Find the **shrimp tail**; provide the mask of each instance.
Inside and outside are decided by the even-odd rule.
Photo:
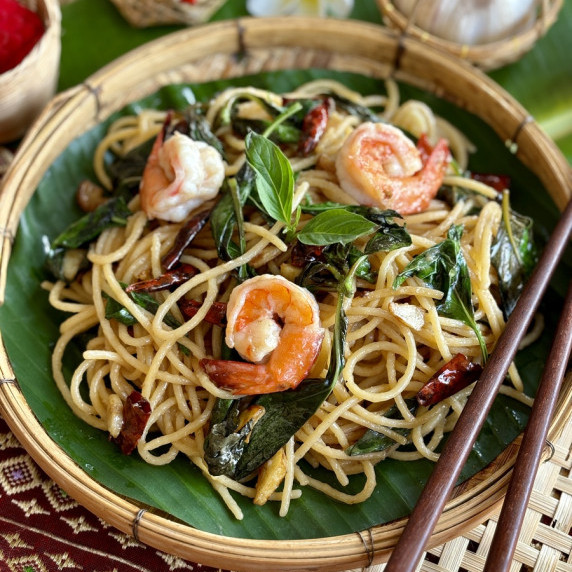
[[[426,148],[424,152],[426,157],[422,169],[416,174],[403,180],[400,192],[395,198],[394,208],[402,215],[407,215],[425,211],[429,206],[431,201],[437,194],[440,188],[450,160],[450,153],[448,144],[445,139],[440,139],[432,150]]]
[[[228,360],[206,359],[201,359],[200,364],[203,369],[211,380],[219,387],[230,391],[236,395],[253,395],[264,394],[278,391],[282,391],[291,387],[285,384],[283,387],[278,387],[268,369],[265,365],[254,364]]]
[[[287,350],[273,354],[269,362],[265,364],[254,364],[229,360],[201,359],[200,364],[213,383],[220,387],[228,390],[237,395],[254,395],[272,393],[296,388],[309,373],[316,359],[320,349],[323,337],[323,330],[318,329],[308,334],[305,340],[306,355],[302,357],[298,356]],[[288,349],[296,336],[299,341],[300,336],[294,327],[291,331],[287,331],[284,337],[286,341],[285,346]]]
[[[422,170],[429,173],[435,178],[438,190],[441,181],[446,172],[450,158],[450,153],[448,144],[445,139],[440,139],[433,148]]]

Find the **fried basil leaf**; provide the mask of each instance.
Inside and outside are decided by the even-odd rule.
[[[474,317],[474,311],[472,303],[472,290],[468,268],[462,252],[460,240],[463,232],[463,225],[452,225],[449,230],[446,239],[416,256],[394,280],[393,288],[397,288],[409,277],[416,276],[429,286],[444,293],[443,299],[436,301],[437,312],[442,316],[459,320],[472,328],[478,339],[484,361],[488,354],[486,345]]]

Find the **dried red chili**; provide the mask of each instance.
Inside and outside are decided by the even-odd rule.
[[[180,266],[173,270],[167,272],[156,278],[148,280],[133,283],[129,285],[125,289],[127,293],[134,292],[154,292],[167,289],[178,286],[187,281],[198,273],[198,270],[193,266],[186,264],[181,264]]]
[[[141,437],[151,414],[151,404],[137,391],[133,391],[127,398],[124,404],[123,411],[123,425],[117,438],[112,440],[119,445],[123,454],[128,455],[132,453]]]
[[[174,245],[168,253],[163,257],[162,262],[165,269],[169,271],[178,263],[183,252],[190,244],[206,223],[210,214],[210,210],[206,210],[199,213],[186,222],[184,226],[179,231],[175,239]]]
[[[471,179],[481,182],[491,187],[496,190],[500,195],[505,189],[510,189],[511,180],[510,176],[506,175],[493,174],[489,173],[471,173],[470,175]]]
[[[482,371],[482,367],[478,364],[470,361],[461,353],[457,354],[431,377],[430,379],[417,394],[417,401],[422,406],[428,406],[433,405],[460,391],[478,379]]]
[[[298,150],[301,154],[305,156],[311,153],[316,147],[321,138],[325,132],[327,126],[329,115],[330,100],[327,99],[309,111],[304,118],[302,126],[302,133],[299,141]]]
[[[207,312],[205,316],[204,320],[209,323],[220,326],[225,326],[227,322],[226,317],[227,304],[223,302],[214,302]],[[195,316],[202,304],[203,303],[193,300],[186,299],[182,298],[178,303],[180,310],[187,320]]]
[[[323,257],[324,246],[312,245],[307,245],[298,241],[297,240],[292,249],[291,256],[291,265],[301,268],[310,262],[321,260]]]

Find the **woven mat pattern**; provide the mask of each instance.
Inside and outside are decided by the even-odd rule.
[[[553,452],[551,457],[540,465],[522,527],[510,572],[572,572],[572,473],[572,420],[564,428],[559,437],[552,442]],[[487,522],[476,527],[469,532],[429,551],[425,555],[416,572],[482,572],[495,531],[498,518],[502,507],[500,505]],[[385,564],[381,564],[354,572],[382,572],[385,568]]]

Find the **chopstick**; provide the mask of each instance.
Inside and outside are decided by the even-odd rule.
[[[470,452],[517,350],[518,346],[528,327],[568,242],[572,227],[572,200],[570,200],[555,228],[537,265],[526,285],[492,353],[489,358],[477,383],[444,447],[442,452],[421,494],[394,550],[385,568],[385,572],[412,572],[416,567]]]
[[[572,348],[572,282],[571,282],[551,350],[545,366],[529,420],[527,424],[497,526],[484,568],[485,572],[502,572],[508,570],[510,566],[537,471],[549,426],[556,404],[558,395]]]

